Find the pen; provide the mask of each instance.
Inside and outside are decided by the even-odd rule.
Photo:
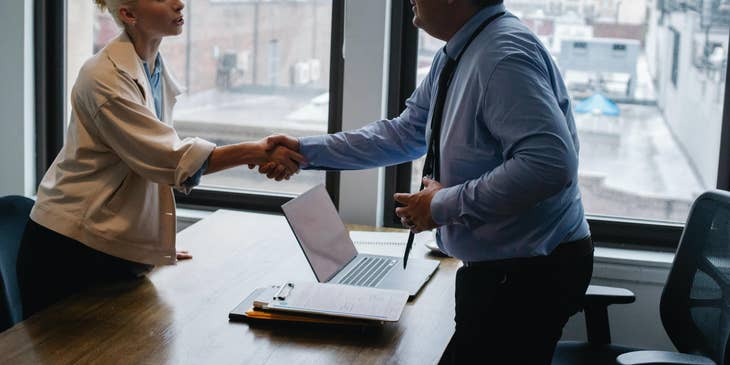
[[[410,252],[411,251],[414,239],[414,234],[412,230],[410,229],[412,228],[409,224],[409,230],[410,230],[408,238],[405,249],[403,261],[403,268],[406,269],[408,259]],[[430,174],[424,174],[424,178],[432,179],[432,175]],[[421,182],[420,190],[418,191],[423,190],[424,186],[423,182]]]

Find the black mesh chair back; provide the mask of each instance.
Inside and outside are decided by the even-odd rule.
[[[5,196],[0,199],[0,294],[0,331],[4,330],[22,320],[22,307],[16,272],[16,266],[18,250],[23,233],[32,207],[34,203],[31,199],[20,196]]]
[[[685,353],[703,355],[712,359],[719,365],[730,365],[730,354],[728,354],[728,340],[730,336],[730,193],[719,191],[711,191],[703,194],[693,204],[675,256],[674,262],[662,294],[660,307],[662,322],[667,333],[677,349]]]

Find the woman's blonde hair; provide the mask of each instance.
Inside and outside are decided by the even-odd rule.
[[[123,5],[131,4],[136,2],[138,0],[92,0],[98,7],[102,11],[107,10],[111,15],[117,24],[121,27],[123,24],[119,16],[119,8]]]

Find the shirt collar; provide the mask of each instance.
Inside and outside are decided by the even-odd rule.
[[[506,8],[504,4],[492,5],[484,8],[471,17],[452,37],[445,46],[445,51],[448,56],[453,59],[457,59],[462,51],[466,43],[477,28],[485,21],[489,18],[501,12],[505,12]]]
[[[143,61],[143,63],[148,79],[152,80],[154,79],[158,79],[159,81],[159,77],[161,72],[161,68],[160,53],[158,52],[156,57],[155,60],[154,70],[150,75],[149,70],[148,66],[147,68],[147,63]]]

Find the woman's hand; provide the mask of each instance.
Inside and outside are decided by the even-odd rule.
[[[193,258],[193,257],[189,252],[185,250],[180,250],[182,251],[176,251],[176,256],[177,260],[188,260]]]
[[[258,141],[258,144],[264,149],[266,156],[264,160],[259,163],[259,171],[265,170],[268,178],[275,179],[276,181],[287,180],[294,174],[298,173],[300,164],[304,164],[306,162],[303,156],[297,152],[298,148],[298,142],[296,139],[282,135],[274,135]],[[254,168],[256,164],[249,164],[249,168]]]
[[[292,175],[299,172],[299,164],[304,163],[304,159],[297,153],[285,147],[278,146],[269,152],[269,161],[265,164],[261,165],[261,167],[268,166],[269,172],[268,177],[277,181],[280,181],[284,179],[288,180]]]

